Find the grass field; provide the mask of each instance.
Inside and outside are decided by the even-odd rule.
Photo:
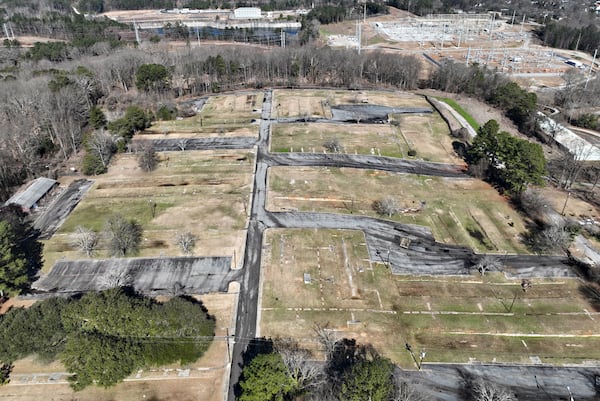
[[[454,100],[449,98],[437,98],[440,100],[446,103],[450,106],[464,118],[471,126],[471,127],[477,131],[480,127],[479,123],[468,113]]]
[[[161,160],[156,170],[146,174],[138,168],[134,154],[119,155],[111,165],[107,174],[98,177],[87,195],[71,214],[56,234],[44,244],[44,269],[48,270],[59,257],[78,258],[83,257],[72,246],[72,234],[79,225],[101,232],[107,217],[117,212],[128,218],[135,218],[144,228],[140,256],[178,256],[182,253],[174,243],[176,232],[190,231],[198,237],[194,254],[203,256],[230,255],[236,250],[241,255],[243,246],[247,204],[250,192],[254,155],[239,151],[187,151],[183,152],[166,152],[159,155]],[[105,244],[101,241],[96,257],[108,257]]]
[[[414,361],[404,345],[408,342],[417,354],[421,350],[428,352],[425,361],[457,362],[486,361],[531,363],[534,356],[547,363],[580,363],[600,360],[599,316],[593,302],[586,298],[578,280],[564,279],[535,279],[531,289],[523,293],[519,281],[508,280],[499,274],[465,277],[393,276],[384,265],[369,262],[364,236],[360,232],[335,230],[278,230],[268,230],[265,241],[261,335],[269,337],[297,337],[304,346],[319,352],[313,330],[315,323],[326,324],[335,331],[338,338],[355,338],[362,343],[370,343],[403,367],[414,367]],[[305,285],[303,273],[310,273],[311,282]]]
[[[157,121],[144,133],[149,134],[166,134],[172,137],[179,135],[189,137],[192,133],[203,137],[218,136],[239,136],[258,135],[258,127],[252,124],[252,120],[258,119],[262,110],[263,92],[247,92],[249,93],[213,96],[209,97],[201,112],[194,116],[178,120],[164,121]]]
[[[395,215],[391,219],[405,223],[417,224],[431,227],[436,239],[442,242],[469,246],[480,252],[508,252],[527,253],[526,247],[521,243],[521,234],[526,231],[525,224],[520,216],[502,196],[491,186],[479,180],[467,179],[451,179],[345,168],[275,167],[269,169],[268,183],[269,187],[268,208],[273,211],[294,209],[305,211],[322,211],[377,216],[372,207],[373,202],[386,196],[396,199],[402,208],[419,208],[423,201],[426,205],[418,211]]]
[[[437,113],[430,115],[394,115],[397,124],[391,125],[318,123],[275,124],[272,129],[271,150],[277,152],[321,152],[325,150],[324,143],[336,138],[342,146],[344,153],[355,154],[370,154],[401,158],[409,158],[408,153],[411,149],[417,151],[416,158],[431,161],[460,164],[464,162],[454,154],[448,128],[439,115]]]
[[[311,90],[300,89],[296,90],[274,90],[273,95],[272,118],[297,117],[312,117],[331,118],[330,105],[366,103],[392,107],[430,107],[430,104],[421,96],[403,92],[363,91],[321,90]]]

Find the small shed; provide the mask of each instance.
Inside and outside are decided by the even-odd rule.
[[[304,273],[303,277],[304,279],[304,284],[311,284],[312,280],[311,279],[311,275],[308,273]]]
[[[18,192],[6,201],[4,205],[15,204],[20,205],[22,209],[29,212],[37,207],[38,202],[46,196],[54,187],[59,183],[55,180],[43,177],[39,177],[30,183],[30,184],[24,191]]]

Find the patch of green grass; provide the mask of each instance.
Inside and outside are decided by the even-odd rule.
[[[106,219],[114,213],[118,213],[122,215],[126,218],[133,218],[142,225],[145,225],[153,219],[150,203],[145,199],[138,200],[129,198],[122,199],[117,198],[108,200],[100,199],[96,202],[82,202],[69,217],[61,227],[58,233],[67,233],[74,232],[77,226],[83,226],[96,231],[101,231],[104,227]],[[155,216],[159,215],[165,210],[173,206],[173,202],[162,200],[156,200],[156,205]]]
[[[454,100],[449,98],[437,98],[440,100],[444,102],[450,106],[455,110],[477,131],[480,127],[479,123],[468,113]]]

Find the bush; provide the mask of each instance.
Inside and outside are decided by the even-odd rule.
[[[407,153],[409,157],[415,157],[417,155],[417,151],[413,149],[409,149]]]
[[[174,105],[161,105],[157,111],[156,112],[156,119],[164,121],[173,120],[177,115],[178,111],[176,106]]]
[[[396,200],[390,197],[386,197],[379,200],[374,201],[372,206],[374,211],[380,215],[384,216],[391,217],[401,211],[401,207]]]
[[[83,174],[88,175],[98,175],[106,172],[106,168],[99,157],[91,153],[86,153],[83,159],[83,166],[82,170]]]

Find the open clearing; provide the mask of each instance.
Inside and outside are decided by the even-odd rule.
[[[11,384],[0,387],[0,400],[23,401],[37,401],[44,399],[56,401],[110,401],[114,400],[125,401],[154,400],[167,401],[190,401],[194,400],[213,401],[223,400],[224,390],[224,379],[229,371],[226,367],[229,361],[227,343],[218,339],[213,341],[206,353],[196,362],[187,366],[171,365],[139,372],[133,375],[126,381],[108,389],[90,387],[80,392],[73,392],[65,381],[64,368],[60,363],[41,364],[32,358],[27,358],[16,362],[11,377]],[[225,337],[231,332],[234,304],[237,300],[235,291],[225,294],[212,294],[199,297],[208,310],[216,319],[215,335]]]
[[[49,270],[58,258],[76,259],[84,257],[72,247],[72,235],[79,224],[97,231],[102,231],[107,217],[117,212],[129,219],[134,218],[142,225],[144,232],[139,256],[180,256],[181,252],[174,242],[177,232],[193,232],[198,238],[194,252],[196,256],[242,255],[244,246],[247,204],[251,190],[254,154],[240,151],[187,151],[159,153],[160,163],[154,171],[145,174],[138,166],[135,154],[124,154],[116,156],[106,174],[96,177],[94,185],[54,236],[44,243],[44,270]],[[105,242],[101,240],[95,256],[100,258],[109,256]]]
[[[521,241],[521,234],[526,231],[524,221],[504,197],[500,196],[494,188],[482,181],[471,179],[452,179],[406,174],[398,174],[379,171],[342,168],[274,167],[269,169],[268,183],[269,187],[267,209],[274,211],[292,210],[349,213],[377,216],[372,207],[374,201],[387,197],[394,198],[402,209],[414,209],[391,217],[394,221],[430,226],[437,241],[471,247],[479,252],[491,252],[528,253]]]
[[[261,324],[261,335],[268,337],[293,337],[317,353],[321,350],[313,331],[315,323],[326,324],[336,333],[337,338],[356,338],[358,342],[372,344],[385,355],[402,366],[414,368],[415,362],[404,346],[408,342],[417,356],[422,349],[427,352],[425,361],[457,362],[486,361],[532,363],[537,356],[545,363],[581,363],[600,360],[600,339],[597,335],[600,321],[599,303],[587,297],[588,291],[579,281],[568,279],[533,279],[533,287],[526,292],[522,292],[520,280],[508,280],[499,274],[465,277],[393,276],[383,264],[370,263],[363,234],[355,231],[273,229],[266,232],[263,257],[263,291]],[[304,273],[310,274],[310,284],[304,282]]]
[[[258,127],[252,124],[253,120],[260,118],[260,113],[264,96],[262,92],[245,92],[237,94],[210,96],[200,111],[195,116],[181,119],[166,121],[156,121],[150,128],[146,130],[144,134],[154,134],[151,138],[159,138],[186,137],[210,137],[219,136],[226,137],[249,136],[258,136]]]
[[[321,152],[326,151],[324,144],[332,140],[336,139],[343,148],[343,153],[374,155],[402,158],[409,158],[408,153],[411,149],[417,152],[415,158],[429,161],[459,164],[463,163],[453,151],[452,142],[447,125],[436,112],[430,115],[411,114],[403,115],[394,115],[396,125],[320,123],[278,124],[273,126],[271,145],[271,151],[278,152]]]
[[[432,107],[423,97],[408,92],[360,91],[326,90],[307,90],[303,89],[293,90],[273,90],[273,118],[304,117],[332,118],[330,106],[345,104],[368,104],[392,107]]]

